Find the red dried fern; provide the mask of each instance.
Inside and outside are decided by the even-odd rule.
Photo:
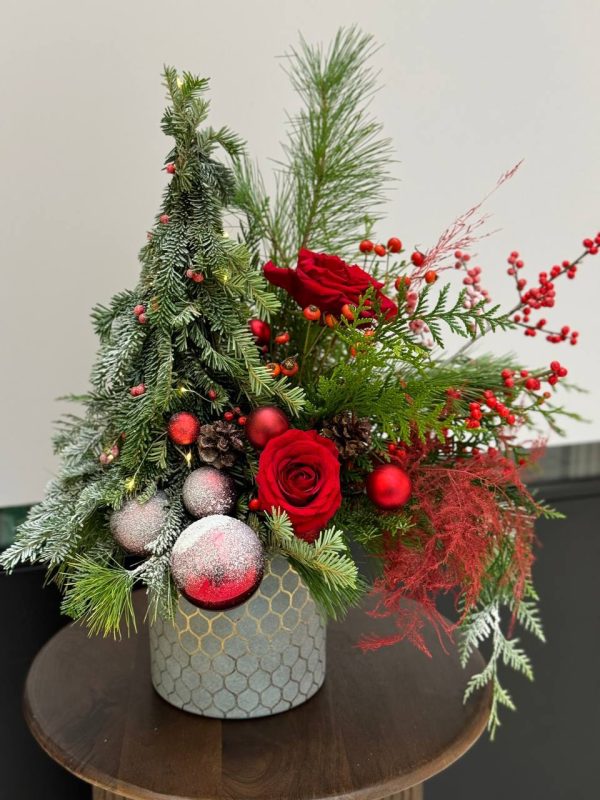
[[[377,603],[371,614],[377,617],[394,617],[397,632],[388,638],[365,638],[359,645],[364,649],[373,649],[405,639],[412,641],[418,648],[430,655],[422,634],[424,624],[433,623],[440,638],[451,635],[453,629],[475,604],[486,581],[492,580],[511,589],[518,601],[530,576],[534,540],[533,525],[535,502],[522,482],[515,464],[498,453],[491,453],[438,464],[415,464],[413,479],[412,527],[407,534],[387,538],[382,556],[384,563],[383,577],[375,584],[374,593]],[[462,600],[460,621],[451,626],[437,610],[436,599],[447,592]],[[405,598],[416,601],[416,605],[402,603]]]

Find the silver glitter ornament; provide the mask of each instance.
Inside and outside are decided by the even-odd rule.
[[[191,472],[185,481],[182,490],[182,497],[185,508],[193,516],[199,518],[215,514],[228,514],[234,507],[236,500],[236,493],[235,484],[231,476],[213,467],[205,466]]]
[[[224,515],[216,514],[198,520],[184,530],[174,545],[171,556],[171,570],[176,585],[189,602],[201,608],[217,610],[237,606],[251,596],[261,582],[264,570],[264,549],[256,533],[242,521]]]
[[[121,509],[112,513],[109,522],[112,535],[121,547],[132,554],[143,555],[148,554],[147,547],[158,535],[166,520],[168,501],[166,494],[160,491],[144,503],[140,503],[136,498],[127,501]]]

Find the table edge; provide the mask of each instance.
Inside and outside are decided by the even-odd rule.
[[[477,742],[487,725],[492,698],[492,688],[489,684],[479,691],[478,703],[468,726],[461,731],[456,738],[433,759],[423,763],[407,774],[342,794],[328,794],[310,800],[381,800],[419,784],[433,777],[456,762]],[[68,754],[53,742],[38,724],[30,701],[31,687],[36,668],[40,666],[44,653],[51,645],[54,638],[60,635],[60,630],[37,653],[28,671],[23,692],[22,704],[24,719],[32,735],[44,752],[63,768],[87,784],[122,795],[129,800],[211,800],[209,796],[197,797],[168,795],[120,781],[90,765],[86,771],[74,765]],[[483,660],[477,651],[474,657]],[[66,628],[74,627],[78,623],[73,623]]]

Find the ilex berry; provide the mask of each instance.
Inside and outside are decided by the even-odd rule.
[[[377,256],[382,257],[386,255],[387,251],[386,246],[382,244],[378,244],[374,246],[374,251]]]
[[[171,174],[175,174],[176,170],[176,167],[174,163],[168,163],[165,168],[167,173],[173,175]]]
[[[280,345],[288,343],[290,340],[290,334],[286,331],[276,335],[274,339],[275,343]]]
[[[159,222],[162,224],[168,224],[170,220],[170,216],[167,214],[161,214],[159,218]]]
[[[422,266],[425,260],[425,255],[418,251],[416,251],[411,254],[411,261],[414,266],[418,267]]]
[[[396,237],[391,237],[388,241],[387,246],[389,251],[395,254],[401,252],[402,248],[402,243],[400,239]]]
[[[427,284],[432,284],[437,280],[438,276],[436,271],[432,270],[428,270],[424,275],[424,279]]]
[[[363,240],[359,245],[359,251],[365,254],[369,253],[373,251],[374,245],[372,241],[368,240]]]

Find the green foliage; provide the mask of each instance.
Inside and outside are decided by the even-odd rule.
[[[491,683],[492,687],[492,702],[488,726],[492,740],[500,723],[500,710],[502,706],[515,711],[515,705],[509,692],[499,681],[499,670],[501,666],[508,667],[520,673],[528,679],[533,681],[533,671],[529,657],[519,645],[519,640],[507,637],[502,630],[501,607],[505,607],[525,630],[544,643],[545,639],[537,605],[538,598],[532,585],[528,583],[523,599],[515,600],[514,594],[504,589],[488,590],[483,593],[478,606],[467,614],[460,627],[459,654],[464,667],[475,649],[488,640],[491,644],[491,651],[486,665],[482,672],[475,675],[470,679],[465,692],[465,701],[476,691]]]
[[[333,527],[329,527],[321,532],[314,544],[309,544],[294,534],[293,527],[286,513],[280,510],[275,510],[270,514],[266,514],[264,534],[267,548],[285,555],[304,579],[313,597],[321,606],[328,616],[336,619],[343,615],[351,605],[356,604],[366,588],[359,576],[357,567],[351,557],[342,532]]]
[[[444,340],[441,326],[442,322],[454,333],[466,338],[474,338],[480,334],[513,328],[514,324],[508,315],[501,313],[499,304],[488,308],[486,303],[481,302],[469,308],[463,306],[467,291],[461,290],[452,304],[449,298],[450,284],[446,283],[442,286],[434,301],[430,296],[432,292],[431,286],[425,286],[420,292],[416,307],[411,318],[420,320],[428,325],[430,334],[434,342],[440,347],[444,348]],[[400,315],[398,327],[408,329],[409,320],[406,316]]]
[[[119,638],[124,627],[128,635],[132,627],[135,632],[136,624],[131,591],[135,580],[135,572],[129,571],[117,563],[104,563],[88,556],[78,556],[69,563],[61,581],[64,592],[62,607],[63,613],[86,622],[91,635],[101,634],[105,636],[112,635]]]
[[[291,50],[287,57],[287,68],[292,84],[302,103],[301,109],[289,118],[288,137],[283,146],[284,156],[276,174],[277,187],[274,199],[269,198],[257,168],[246,160],[238,163],[236,204],[246,218],[245,238],[252,246],[264,245],[270,258],[282,266],[291,265],[300,247],[308,246],[342,255],[352,247],[366,226],[366,208],[371,221],[377,218],[374,212],[385,198],[384,189],[388,183],[391,152],[389,140],[381,137],[381,124],[369,115],[368,106],[376,86],[376,74],[369,63],[375,49],[371,36],[352,28],[340,30],[327,50],[301,40],[299,48]]]
[[[153,546],[153,554],[135,573],[149,588],[152,613],[171,613],[174,595],[168,567],[169,552],[185,520],[179,497],[181,485],[196,456],[190,452],[191,464],[165,436],[169,416],[180,410],[192,411],[202,420],[212,419],[215,411],[242,402],[250,407],[273,400],[297,415],[304,404],[303,391],[283,377],[275,380],[265,366],[246,323],[257,312],[267,318],[279,308],[279,302],[255,267],[244,244],[230,240],[223,232],[223,208],[232,201],[235,184],[232,169],[215,158],[218,148],[234,159],[242,155],[242,142],[227,129],[199,128],[208,115],[207,81],[166,67],[165,78],[170,103],[163,116],[162,129],[175,140],[165,162],[176,164],[155,223],[141,254],[141,276],[136,290],[119,292],[107,305],[98,305],[91,316],[100,343],[88,393],[72,398],[83,408],[81,413],[68,415],[59,424],[54,443],[63,465],[41,504],[33,508],[11,548],[2,555],[0,563],[7,570],[24,561],[42,561],[66,588],[65,611],[86,620],[93,631],[116,632],[122,614],[127,625],[131,621],[130,606],[125,599],[134,577],[118,563],[119,550],[108,530],[108,516],[132,494],[143,500],[162,486],[170,493],[170,508],[166,524]],[[205,275],[202,283],[193,282],[185,275],[190,268]],[[119,454],[105,467],[98,458],[116,448]],[[146,324],[141,324],[133,311],[135,305],[144,305]],[[139,397],[130,396],[130,387],[143,383],[146,391]],[[214,404],[205,395],[212,388],[219,398]]]

